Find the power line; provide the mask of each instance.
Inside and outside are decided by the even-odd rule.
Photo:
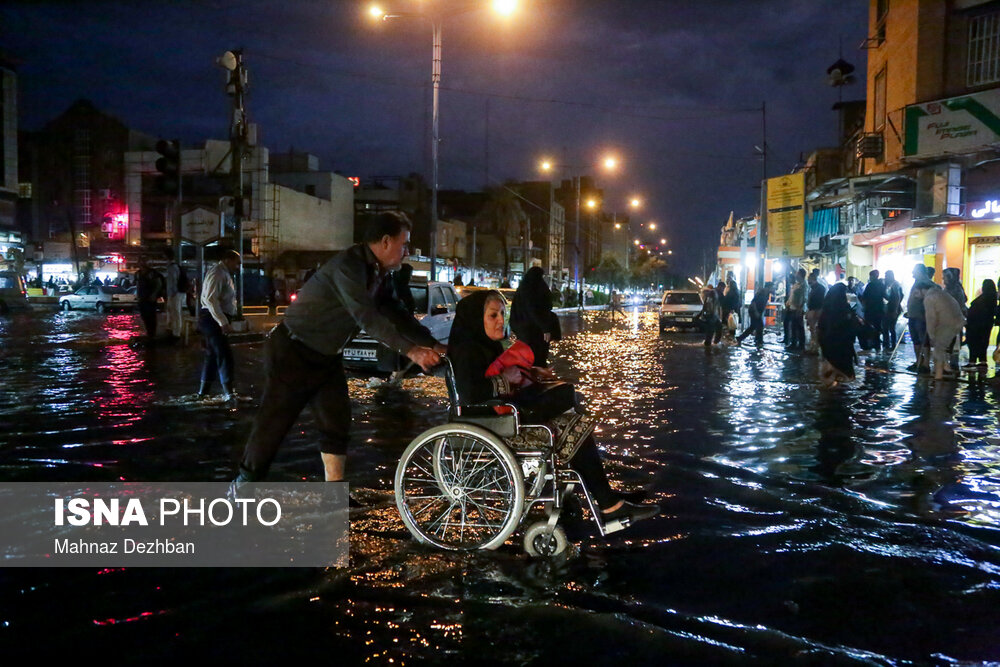
[[[551,104],[576,107],[617,114],[624,117],[675,122],[679,121],[702,120],[742,114],[759,113],[759,107],[714,107],[710,106],[688,107],[673,107],[658,105],[652,108],[674,108],[688,112],[693,115],[670,116],[628,111],[632,109],[642,109],[641,105],[623,105],[614,106],[579,100],[570,100],[555,98],[541,98],[524,95],[501,93],[440,85],[439,89],[455,93],[488,98],[540,104]],[[261,51],[251,51],[251,56],[292,64],[303,67],[316,69],[328,75],[365,80],[384,85],[411,88],[427,88],[429,81],[416,82],[302,61]]]

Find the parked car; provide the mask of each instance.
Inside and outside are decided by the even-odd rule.
[[[159,296],[157,299],[157,312],[165,312],[165,305],[166,301],[164,296]],[[137,304],[137,286],[133,285],[125,289],[126,294],[131,295]]]
[[[115,310],[132,310],[136,304],[136,297],[120,287],[111,285],[89,285],[78,288],[74,293],[64,295],[59,298],[59,305],[62,310],[67,311],[81,309],[94,309],[99,313]]]
[[[415,317],[423,326],[427,327],[435,338],[443,344],[447,343],[451,328],[455,315],[455,308],[459,298],[454,286],[445,282],[434,282],[412,281],[409,286],[416,306]],[[370,337],[362,330],[343,350],[344,367],[368,374],[381,374],[392,373],[406,367],[409,362],[406,358]]]
[[[702,300],[700,292],[696,290],[668,290],[663,295],[659,310],[659,329],[662,333],[666,327],[672,327],[700,329],[701,325],[695,318],[702,308]]]
[[[0,271],[0,314],[6,314],[13,310],[18,310],[30,308],[27,298],[27,291],[22,278],[16,271]]]

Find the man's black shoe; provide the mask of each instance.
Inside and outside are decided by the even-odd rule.
[[[236,478],[231,482],[226,494],[227,499],[231,501],[235,501],[245,495],[244,486],[254,481],[255,481],[251,475],[244,470],[241,469]]]

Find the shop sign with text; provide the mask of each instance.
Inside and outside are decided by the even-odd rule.
[[[904,153],[908,156],[930,156],[973,151],[1000,141],[1000,88],[969,95],[909,106],[905,110],[905,134]]]
[[[767,254],[771,257],[802,257],[804,253],[805,225],[804,208],[804,172],[767,179]]]

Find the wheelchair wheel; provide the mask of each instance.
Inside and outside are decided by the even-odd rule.
[[[524,540],[525,551],[532,557],[553,557],[562,553],[566,550],[568,543],[565,531],[557,525],[550,528],[547,521],[540,521],[531,525],[525,533]]]
[[[494,549],[503,544],[519,524],[524,506],[524,482],[520,466],[510,451],[495,435],[477,426],[464,424],[448,424],[427,430],[407,447],[397,467],[394,486],[397,508],[406,527],[417,540],[446,550]]]

